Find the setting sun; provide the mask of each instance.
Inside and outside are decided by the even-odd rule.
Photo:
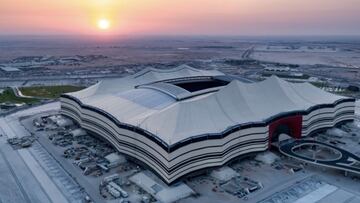
[[[97,25],[99,29],[104,30],[105,30],[109,29],[110,25],[110,21],[106,19],[102,19],[98,20],[98,21]]]

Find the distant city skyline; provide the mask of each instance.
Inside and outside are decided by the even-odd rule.
[[[314,1],[308,0],[198,0],[82,0],[73,1],[67,0],[58,1],[43,0],[1,0],[0,13],[0,35],[139,35],[265,35],[360,35],[360,0],[318,0]]]

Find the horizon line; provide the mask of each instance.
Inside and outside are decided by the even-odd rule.
[[[110,37],[266,37],[321,37],[353,37],[360,38],[360,34],[325,34],[327,35],[321,34],[266,34],[243,34],[245,35],[239,34],[177,34],[179,35],[173,34],[105,34],[107,35],[101,34],[1,34],[0,32],[0,37],[101,37],[105,38]]]

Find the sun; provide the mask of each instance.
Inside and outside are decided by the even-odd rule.
[[[102,30],[106,30],[110,28],[110,21],[106,19],[99,19],[97,23],[98,28]]]

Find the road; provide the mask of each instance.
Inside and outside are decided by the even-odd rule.
[[[3,163],[1,163],[2,166],[6,166],[10,173],[11,173],[11,177],[13,177],[15,181],[16,185],[19,189],[21,193],[21,197],[22,196],[24,201],[27,202],[31,202],[31,201],[30,197],[29,197],[20,181],[11,165],[8,159],[5,155],[3,151],[0,150],[0,153],[2,160]],[[5,195],[2,195],[3,198],[6,198]],[[8,181],[5,182],[9,183]],[[4,175],[3,172],[2,175]]]
[[[34,98],[43,99],[41,98],[35,97],[23,95],[21,91],[20,91],[18,87],[13,87],[11,88],[14,93],[16,97],[29,98]]]
[[[59,104],[53,103],[29,109],[12,114],[6,117],[0,117],[0,130],[2,135],[0,144],[1,156],[2,160],[8,168],[8,173],[12,175],[14,182],[8,182],[3,186],[10,187],[10,184],[16,183],[19,193],[21,193],[22,200],[18,200],[14,201],[10,200],[5,202],[35,202],[33,203],[42,202],[64,203],[68,202],[68,200],[49,176],[45,170],[41,167],[36,158],[31,155],[30,149],[13,150],[6,142],[6,138],[21,137],[28,134],[20,125],[19,118],[21,116],[31,115],[37,112],[47,111],[59,108]],[[9,198],[6,196],[13,196],[5,193],[0,189],[1,198]]]
[[[243,53],[241,57],[246,60],[247,59],[251,59],[250,56],[253,52],[254,50],[254,46],[249,47],[244,53]]]
[[[0,139],[0,174],[1,172],[0,181],[0,202],[29,203],[45,203],[52,202],[42,186],[41,185],[18,152],[19,151],[14,150],[8,145],[6,141],[7,137],[3,135],[7,132],[3,130],[4,121],[3,118],[0,118],[0,132],[3,136]]]
[[[47,195],[53,203],[57,203],[68,202],[68,201],[56,185],[52,180],[47,174],[45,170],[41,167],[34,157],[30,156],[30,149],[22,149],[17,151],[17,155],[20,156],[24,163],[26,164],[27,168],[33,175],[37,181],[41,186],[42,189]],[[0,118],[0,125],[4,134],[9,138],[16,137],[20,137],[25,134],[18,132],[20,125],[19,125],[14,129],[12,125],[17,120],[8,120],[5,118]],[[4,156],[8,156],[8,154],[4,154]]]

